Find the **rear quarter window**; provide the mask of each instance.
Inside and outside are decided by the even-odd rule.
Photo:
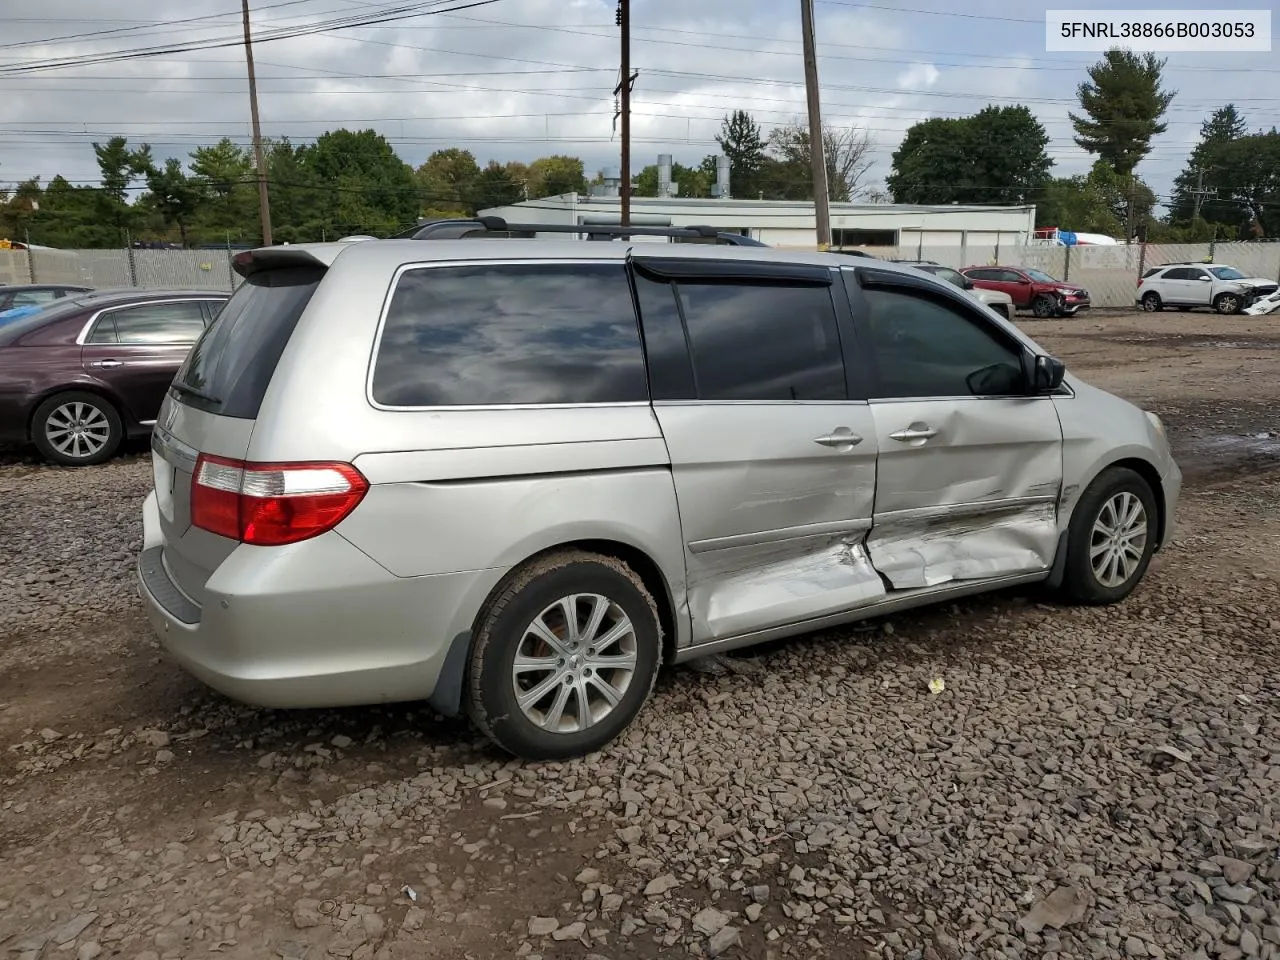
[[[531,264],[494,264],[412,268],[402,273],[392,295],[377,347],[371,386],[373,402],[390,407],[591,404],[648,401],[648,389],[638,325],[625,267],[620,263],[592,264],[545,263]]]

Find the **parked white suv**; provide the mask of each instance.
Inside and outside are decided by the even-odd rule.
[[[1015,310],[1011,296],[1005,292],[977,287],[974,282],[956,270],[931,261],[895,260],[894,262],[911,266],[929,273],[966,291],[975,299],[993,309],[1008,320],[1014,320]]]
[[[1139,282],[1136,295],[1136,303],[1146,311],[1157,312],[1168,306],[1175,306],[1184,311],[1199,307],[1215,309],[1220,314],[1240,313],[1258,299],[1277,291],[1276,281],[1258,277],[1248,277],[1238,269],[1225,264],[1177,263],[1153,268],[1147,271]]]

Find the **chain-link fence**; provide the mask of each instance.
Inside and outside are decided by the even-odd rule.
[[[1233,266],[1247,276],[1280,279],[1280,243],[1243,243],[1161,244],[1102,246],[1004,246],[974,244],[946,246],[907,246],[866,250],[883,259],[928,259],[953,268],[995,264],[1038,269],[1056,278],[1077,283],[1089,291],[1094,307],[1133,307],[1137,282],[1143,270],[1173,262],[1212,262]],[[240,280],[231,268],[232,250],[36,250],[0,250],[0,282],[11,284],[50,282],[78,283],[95,287],[187,288],[232,291]]]
[[[123,249],[65,250],[39,248],[32,250],[0,250],[0,282],[9,284],[48,283],[80,284],[101,289],[134,287],[150,289],[191,289],[229,291],[234,289],[239,279],[231,267],[233,252],[223,249],[196,250],[148,249]]]

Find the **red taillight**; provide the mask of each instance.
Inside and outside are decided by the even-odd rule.
[[[353,511],[368,490],[368,482],[351,464],[323,462],[282,463],[252,463],[201,454],[192,479],[191,516],[193,526],[248,544],[270,546],[299,542],[331,530]]]

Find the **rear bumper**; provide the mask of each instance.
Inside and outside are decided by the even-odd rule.
[[[477,609],[503,573],[497,570],[397,579],[335,532],[284,548],[237,547],[205,584],[205,604],[198,605],[178,589],[166,567],[153,494],[144,505],[144,544],[138,561],[139,593],[154,631],[166,651],[185,669],[212,688],[238,701],[271,708],[335,707],[432,698],[454,640],[466,641]]]

